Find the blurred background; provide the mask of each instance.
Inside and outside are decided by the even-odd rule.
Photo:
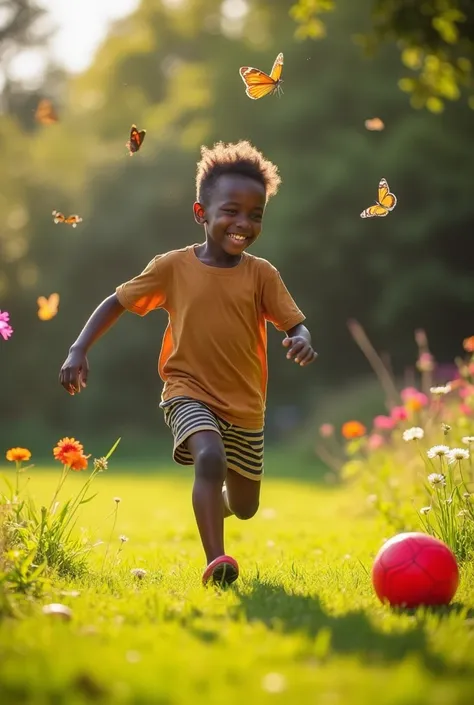
[[[279,166],[284,183],[278,196],[269,204],[262,236],[252,251],[275,264],[306,317],[320,359],[305,370],[286,362],[279,333],[269,329],[270,373],[267,442],[305,443],[310,450],[320,422],[383,414],[383,403],[366,360],[348,332],[347,320],[357,319],[398,376],[413,368],[416,357],[414,330],[424,328],[437,361],[449,363],[460,352],[462,338],[473,334],[474,172],[474,105],[470,58],[473,54],[474,14],[470,1],[432,0],[417,4],[407,0],[190,0],[37,0],[2,0],[0,4],[0,310],[9,312],[14,335],[0,344],[0,449],[25,445],[37,457],[48,456],[57,439],[69,434],[82,440],[90,452],[100,455],[121,435],[121,457],[139,459],[170,457],[171,441],[158,406],[161,384],[155,367],[167,316],[160,310],[142,318],[128,314],[91,350],[89,386],[85,392],[70,398],[58,384],[58,372],[70,346],[94,308],[122,282],[138,274],[155,254],[201,241],[203,233],[193,222],[194,179],[200,144],[247,138]],[[279,51],[285,55],[283,96],[250,101],[237,70],[245,64],[269,71]],[[385,177],[398,198],[398,207],[386,219],[360,220],[359,213],[375,201],[379,178]],[[37,297],[60,293],[59,313],[49,321],[38,320]],[[125,147],[132,122],[148,132],[142,150],[131,159]],[[46,126],[34,118],[38,102],[51,99],[59,121]],[[76,229],[52,222],[53,209],[84,218]],[[366,130],[365,121],[378,116],[386,125],[381,132]]]

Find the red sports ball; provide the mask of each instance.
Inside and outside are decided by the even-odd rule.
[[[375,592],[382,602],[386,601],[392,606],[417,607],[423,605],[441,605],[448,604],[454,596],[458,587],[459,573],[455,557],[449,548],[441,541],[427,534],[416,532],[398,534],[386,542],[376,556],[372,571],[372,579]]]

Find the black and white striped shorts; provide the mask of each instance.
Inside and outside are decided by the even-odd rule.
[[[173,458],[178,464],[187,465],[193,465],[194,461],[187,447],[186,438],[199,431],[208,430],[216,431],[222,438],[226,454],[228,468],[249,479],[259,481],[263,474],[264,429],[247,429],[236,426],[217,416],[206,405],[199,401],[188,397],[181,396],[170,399],[160,404],[164,412],[165,421],[170,428],[174,438]]]

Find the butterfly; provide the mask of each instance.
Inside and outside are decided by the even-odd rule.
[[[375,117],[365,121],[365,126],[367,130],[372,131],[379,131],[383,130],[385,126],[383,122],[380,118],[376,117]]]
[[[388,212],[393,210],[397,202],[396,196],[390,192],[386,179],[382,178],[379,183],[378,188],[378,201],[373,205],[363,211],[360,215],[361,218],[367,218],[376,216],[381,217],[388,215]]]
[[[83,219],[78,215],[72,215],[65,217],[63,213],[53,210],[52,213],[55,224],[62,223],[68,224],[75,228],[78,223],[82,222]]]
[[[275,60],[271,71],[269,75],[258,69],[251,67],[241,67],[239,70],[240,75],[246,86],[246,94],[252,99],[256,100],[270,94],[282,92],[281,85],[282,81],[281,77],[284,59],[283,53],[279,53]]]
[[[146,130],[139,131],[136,126],[132,124],[130,134],[130,140],[126,143],[126,147],[129,149],[130,157],[139,150],[144,140],[146,134]]]
[[[37,302],[39,308],[37,314],[39,319],[43,321],[47,321],[51,319],[56,315],[58,311],[58,307],[60,298],[58,293],[53,293],[47,298],[43,296],[38,297]]]
[[[59,119],[57,113],[56,113],[52,103],[49,99],[41,99],[37,107],[35,115],[35,119],[41,124],[45,125],[49,125],[57,123]]]

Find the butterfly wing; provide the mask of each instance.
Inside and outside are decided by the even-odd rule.
[[[383,217],[388,214],[388,210],[379,204],[375,204],[364,210],[360,215],[361,218],[379,217]]]
[[[146,130],[139,131],[136,126],[137,125],[132,125],[130,133],[130,138],[127,146],[131,155],[137,152],[140,148],[144,140],[146,134]]]
[[[65,217],[62,213],[55,210],[53,210],[52,213],[55,225],[56,224],[61,223],[65,221]]]
[[[388,211],[393,210],[397,202],[396,196],[392,193],[391,193],[386,179],[382,178],[379,183],[378,190],[378,201],[380,205],[384,207]]]
[[[58,309],[60,298],[59,294],[57,293],[52,293],[49,298],[48,301],[48,305],[54,315],[56,314]]]
[[[252,67],[241,67],[239,71],[240,75],[246,86],[246,94],[251,98],[256,100],[274,92],[277,86],[272,77],[260,70]]]
[[[41,124],[45,125],[49,125],[54,124],[58,122],[58,118],[57,114],[54,109],[53,105],[51,101],[47,99],[41,99],[37,107],[35,115],[35,119]]]
[[[76,227],[78,223],[82,222],[82,218],[78,215],[71,215],[66,218],[64,222],[67,224],[71,224],[74,229]]]
[[[275,60],[271,71],[270,76],[275,82],[280,82],[283,68],[283,64],[284,60],[283,53],[279,53]]]
[[[369,119],[365,121],[365,126],[367,130],[372,131],[379,131],[383,130],[385,126],[383,122],[380,118],[376,117],[375,118]]]

